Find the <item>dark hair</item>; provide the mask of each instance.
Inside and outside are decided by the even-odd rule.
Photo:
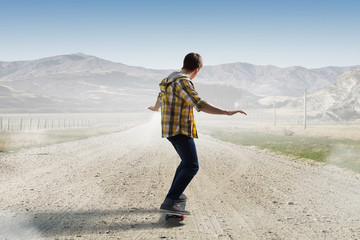
[[[184,59],[183,64],[182,70],[183,69],[192,71],[195,70],[197,68],[201,68],[203,65],[203,60],[199,53],[192,53],[194,52],[187,54]]]

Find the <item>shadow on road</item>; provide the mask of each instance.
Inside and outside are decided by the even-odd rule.
[[[166,222],[164,215],[160,213],[158,209],[134,209],[108,210],[103,211],[99,210],[80,211],[46,212],[34,213],[31,224],[33,228],[36,228],[44,237],[73,235],[72,236],[84,234],[108,234],[127,231],[138,231],[157,228],[170,228],[183,226],[185,224],[177,219],[171,219]]]

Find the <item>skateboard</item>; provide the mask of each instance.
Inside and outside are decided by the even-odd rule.
[[[170,220],[168,219],[173,218],[180,219],[180,221],[183,221],[185,219],[185,215],[183,213],[169,212],[165,212],[165,220]],[[185,211],[186,201],[182,201],[175,204],[180,208],[184,209]]]

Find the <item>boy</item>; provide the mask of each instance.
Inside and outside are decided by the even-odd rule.
[[[233,115],[239,113],[246,115],[242,110],[233,110],[229,111],[211,105],[200,98],[195,90],[192,80],[195,78],[203,65],[202,57],[196,53],[189,53],[184,58],[182,70],[171,74],[160,83],[160,91],[155,105],[148,108],[153,111],[158,111],[161,106],[162,137],[166,137],[174,147],[181,159],[181,161],[175,173],[172,184],[166,197],[160,209],[167,212],[171,212],[180,213],[186,215],[191,213],[176,206],[176,203],[180,201],[186,201],[186,197],[183,193],[186,188],[199,169],[197,154],[195,144],[193,138],[198,138],[193,112],[193,107],[198,111],[202,111],[206,113],[213,114]]]

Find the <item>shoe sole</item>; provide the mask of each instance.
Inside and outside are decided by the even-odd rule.
[[[168,210],[162,209],[160,209],[160,211],[166,213],[171,214],[178,215],[182,216],[180,215],[191,215],[190,212],[180,212]]]

